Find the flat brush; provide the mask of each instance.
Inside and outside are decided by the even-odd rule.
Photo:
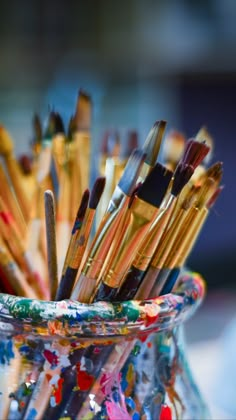
[[[96,180],[92,190],[90,199],[88,207],[86,210],[84,219],[80,231],[77,231],[75,237],[74,246],[71,255],[68,260],[68,264],[67,268],[65,272],[65,282],[72,286],[73,286],[78,273],[79,268],[84,257],[85,252],[90,235],[95,215],[96,209],[105,186],[105,177],[101,177]],[[72,288],[67,293],[68,297],[70,296]]]
[[[128,161],[123,174],[115,190],[109,203],[108,208],[99,226],[89,249],[87,258],[82,268],[81,273],[72,292],[71,298],[83,302],[88,302],[96,287],[97,282],[105,260],[111,245],[113,238],[128,204],[129,199],[135,187],[145,155],[141,150],[135,150],[132,154]]]
[[[44,194],[45,206],[46,233],[47,239],[47,254],[48,266],[50,289],[50,299],[54,301],[58,285],[58,273],[57,260],[56,237],[56,227],[55,204],[53,192],[50,190],[46,190]]]
[[[164,133],[166,126],[166,121],[162,120],[158,121],[156,121],[148,134],[148,135],[142,147],[143,152],[146,154],[146,157],[142,168],[140,174],[138,181],[139,182],[144,180],[150,171],[155,165],[158,156],[162,141]]]
[[[96,300],[110,300],[115,296],[129,268],[134,256],[144,240],[150,226],[157,215],[161,204],[172,176],[172,172],[168,171],[165,167],[157,163],[138,190],[137,194],[133,199],[130,207],[127,213],[127,219],[124,223],[125,229],[123,229],[124,235],[117,233],[120,238],[120,244],[115,249],[110,258],[110,263],[103,277],[102,283],[99,288],[97,293]]]
[[[72,255],[76,240],[76,233],[81,229],[89,199],[90,194],[88,188],[84,193],[82,197],[81,201],[74,223],[71,234],[70,240],[67,251],[62,271],[62,273],[55,299],[57,301],[69,298],[73,287],[73,283],[70,283],[68,279],[65,278],[65,273],[68,267],[71,256]]]

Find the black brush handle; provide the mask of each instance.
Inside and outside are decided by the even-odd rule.
[[[134,298],[137,291],[145,275],[145,271],[143,271],[139,269],[134,266],[131,266],[131,267],[125,279],[125,280],[118,291],[115,297],[116,302],[117,301],[124,301],[131,300]]]
[[[118,291],[118,288],[114,288],[102,282],[95,296],[94,300],[95,302],[99,301],[103,301],[114,302],[114,300]]]
[[[55,300],[58,301],[70,298],[75,281],[77,275],[78,269],[67,267],[65,274],[62,276],[56,295]]]

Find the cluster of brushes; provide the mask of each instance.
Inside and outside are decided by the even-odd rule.
[[[0,129],[0,148],[2,159],[0,170],[0,265],[1,291],[33,298],[59,300],[70,298],[89,304],[97,300],[113,300],[143,299],[170,292],[173,288],[180,270],[184,265],[206,218],[221,191],[222,163],[218,162],[209,167],[213,142],[206,129],[202,128],[194,139],[186,140],[182,134],[172,130],[164,139],[162,165],[157,159],[167,123],[161,120],[154,124],[141,148],[137,148],[137,135],[132,131],[127,142],[126,151],[121,158],[119,138],[115,133],[106,135],[101,147],[100,170],[102,176],[96,179],[91,192],[87,188],[89,184],[91,101],[89,96],[80,90],[75,112],[69,123],[67,136],[60,114],[50,111],[44,134],[38,116],[34,116],[34,138],[31,143],[33,155],[30,168],[26,159],[21,159],[21,167],[13,155],[13,144],[8,133],[2,125]],[[95,235],[91,239],[94,223],[96,215],[97,219]],[[128,159],[127,151],[133,150]]]
[[[32,143],[33,159],[29,169],[28,159],[23,159],[20,166],[14,156],[12,142],[4,127],[0,127],[0,149],[3,163],[0,169],[0,265],[1,291],[33,298],[61,300],[70,298],[85,303],[92,303],[100,300],[113,302],[134,299],[149,299],[172,291],[209,213],[221,191],[222,163],[218,161],[209,167],[213,143],[211,137],[205,128],[201,129],[194,139],[187,140],[180,133],[173,131],[165,136],[166,122],[161,120],[154,124],[141,148],[137,148],[136,140],[131,135],[128,146],[129,150],[133,149],[129,157],[125,153],[121,158],[117,138],[110,149],[108,135],[103,143],[100,161],[101,176],[97,178],[90,192],[88,188],[89,182],[91,103],[88,95],[79,92],[76,111],[70,121],[67,136],[60,115],[54,111],[50,112],[46,129],[43,134],[39,118],[35,116],[34,123],[35,135]],[[62,403],[54,408],[48,405],[51,389],[42,370],[36,400],[32,395],[27,408],[27,413],[36,404],[46,418],[62,418],[71,415],[82,419],[83,403],[87,394],[80,391],[73,392],[74,383],[65,371]],[[98,354],[104,371],[115,365],[121,368],[132,349],[132,343],[121,349],[121,359],[117,359],[113,346],[109,346]],[[99,371],[96,379],[90,390],[99,402]],[[165,141],[162,148],[162,164],[157,161],[164,136]],[[79,349],[75,356],[80,361],[81,353]],[[96,219],[95,235],[92,234]]]

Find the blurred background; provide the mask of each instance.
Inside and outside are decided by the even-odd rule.
[[[35,110],[43,117],[51,105],[61,113],[66,124],[74,109],[78,89],[82,88],[91,94],[93,102],[93,140],[94,168],[103,132],[108,128],[116,128],[122,132],[129,130],[137,130],[140,143],[144,140],[153,123],[160,118],[168,121],[168,128],[176,128],[190,138],[205,124],[215,141],[214,160],[224,161],[224,190],[206,223],[189,261],[189,266],[195,270],[201,272],[206,279],[209,292],[200,315],[187,325],[187,337],[192,346],[206,339],[214,340],[222,335],[235,314],[236,278],[236,222],[235,194],[236,144],[235,138],[236,98],[236,4],[234,0],[159,1],[149,0],[97,1],[43,0],[33,1],[23,1],[0,2],[0,120],[10,132],[16,143],[15,154],[20,154],[27,150],[32,130],[32,117]],[[215,345],[208,350],[213,354]]]

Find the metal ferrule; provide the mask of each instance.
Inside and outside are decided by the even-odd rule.
[[[123,279],[133,259],[133,258],[145,237],[151,223],[157,215],[159,209],[156,207],[142,200],[136,196],[133,201],[130,209],[129,210],[130,214],[129,223],[125,233],[121,241],[120,245],[114,257],[108,270],[103,279],[104,283],[112,287],[116,287],[120,286]]]

